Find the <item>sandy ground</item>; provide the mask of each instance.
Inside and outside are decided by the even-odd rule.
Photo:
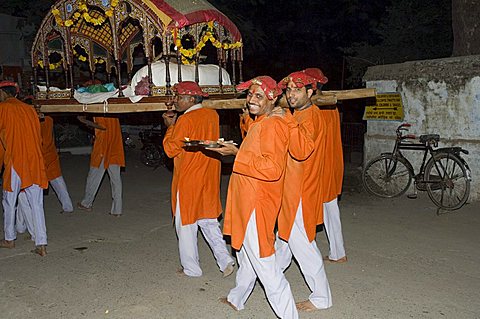
[[[127,156],[127,170],[123,173],[124,197],[124,215],[119,219],[108,215],[111,203],[108,179],[104,180],[91,213],[77,211],[70,216],[59,214],[60,206],[53,192],[44,198],[49,241],[48,256],[43,258],[29,253],[34,244],[19,233],[15,249],[0,249],[0,318],[248,318],[276,318],[267,302],[261,285],[257,284],[243,311],[237,312],[218,302],[234,285],[235,275],[223,279],[203,238],[198,241],[204,276],[195,279],[179,277],[175,272],[179,267],[176,237],[171,219],[169,195],[171,173],[163,168],[153,170],[142,165],[138,159],[138,151],[129,150]],[[436,216],[434,206],[425,195],[416,200],[401,198],[386,200],[371,197],[362,190],[358,179],[359,171],[354,168],[348,171],[340,206],[349,262],[345,264],[327,264],[326,269],[333,296],[333,307],[327,310],[299,314],[301,318],[480,318],[480,242],[478,233],[480,222],[480,204],[471,204],[454,213]],[[62,154],[63,171],[74,203],[81,199],[88,168],[89,156]],[[285,272],[297,301],[305,300],[310,293],[295,263]],[[326,253],[328,248],[324,231],[319,231],[317,239],[321,252]],[[222,176],[222,196],[224,200],[229,176]]]

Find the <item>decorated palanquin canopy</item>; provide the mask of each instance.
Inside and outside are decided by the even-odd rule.
[[[81,68],[89,70],[92,81],[102,71],[109,82],[114,80],[119,88],[122,84],[122,71],[130,79],[139,57],[148,67],[151,85],[151,64],[155,61],[162,60],[167,65],[166,88],[170,87],[171,76],[177,76],[181,81],[181,71],[174,75],[169,74],[168,63],[197,65],[207,58],[230,73],[232,85],[242,81],[242,62],[243,58],[241,34],[233,22],[211,4],[203,0],[59,0],[53,6],[43,21],[34,41],[32,49],[32,64],[35,84],[45,84],[47,95],[54,74],[64,74],[64,91],[73,90],[80,80],[74,75],[74,71]],[[222,81],[222,71],[219,75],[220,88]],[[52,91],[52,98],[59,94]],[[214,54],[214,60],[210,58]]]

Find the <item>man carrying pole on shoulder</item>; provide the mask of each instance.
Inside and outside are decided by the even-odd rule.
[[[227,249],[225,240],[222,235],[218,219],[222,212],[220,197],[220,160],[199,151],[189,151],[184,148],[185,137],[191,140],[204,140],[217,141],[219,137],[219,117],[215,110],[202,108],[202,101],[208,94],[204,93],[196,82],[188,81],[183,81],[173,87],[175,94],[174,101],[175,109],[183,114],[177,119],[176,113],[172,116],[167,112],[163,114],[165,124],[168,128],[163,141],[164,149],[167,155],[174,160],[174,170],[171,190],[172,208],[178,240],[181,268],[180,273],[192,277],[202,276],[197,245],[198,228],[199,226],[215,257],[217,263],[225,278],[234,272],[234,261]]]
[[[277,262],[274,247],[275,237],[274,230],[281,203],[284,186],[285,167],[290,139],[290,123],[284,116],[284,110],[275,106],[277,98],[282,92],[273,79],[267,76],[260,76],[237,86],[237,90],[248,90],[246,101],[250,113],[256,118],[248,127],[248,132],[239,149],[231,144],[225,144],[223,148],[211,149],[223,155],[236,155],[228,190],[223,234],[231,236],[232,247],[237,250],[238,269],[236,279],[236,285],[222,301],[236,310],[242,310],[255,285],[257,277],[264,287],[267,298],[276,315],[281,318],[298,318],[298,314],[289,284]]]
[[[286,89],[286,97],[290,106],[294,111],[293,115],[300,125],[305,128],[314,144],[313,152],[304,160],[289,156],[287,160],[285,182],[285,189],[282,201],[282,206],[278,221],[278,237],[275,246],[278,263],[283,271],[290,265],[293,256],[297,261],[308,286],[312,292],[308,300],[297,303],[297,309],[304,311],[310,311],[318,309],[326,309],[332,306],[331,293],[324,266],[322,256],[315,241],[317,224],[322,223],[323,209],[323,203],[321,195],[321,178],[324,168],[325,130],[326,125],[317,106],[312,103],[311,98],[316,88],[317,80],[302,71],[290,74],[280,82],[279,86]]]

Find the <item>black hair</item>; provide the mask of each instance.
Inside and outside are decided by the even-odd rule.
[[[195,104],[199,104],[203,102],[203,96],[197,95],[192,96],[194,97],[194,100]]]
[[[17,90],[15,86],[7,86],[3,87],[0,87],[0,90],[2,90],[7,94],[12,97],[15,97],[17,94]]]

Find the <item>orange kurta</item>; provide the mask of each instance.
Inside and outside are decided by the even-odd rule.
[[[242,139],[244,139],[247,133],[250,126],[253,122],[253,120],[248,113],[243,113],[241,114],[240,115],[240,127],[241,135]]]
[[[343,154],[341,136],[340,118],[338,110],[336,109],[319,109],[326,124],[326,139],[324,157],[325,164],[323,173],[322,174],[322,197],[324,203],[332,201],[341,193],[342,189],[343,177],[344,169]]]
[[[107,169],[111,164],[123,167],[125,166],[125,158],[120,123],[118,118],[102,117],[94,117],[94,122],[105,128],[106,130],[95,129],[95,139],[91,155],[90,166],[98,168],[104,159],[104,168]]]
[[[179,202],[180,202],[182,225],[194,224],[198,219],[216,218],[221,214],[222,210],[220,199],[220,160],[206,155],[200,151],[188,151],[183,148],[185,137],[195,140],[219,140],[219,117],[215,110],[203,108],[199,108],[185,113],[179,117],[176,123],[167,129],[163,142],[165,152],[169,157],[174,159],[174,170],[171,189],[171,202],[173,215],[176,212],[177,191],[180,195]]]
[[[294,112],[294,117],[302,127],[304,127],[310,138],[314,143],[314,150],[307,159],[299,161],[291,156],[288,156],[285,180],[285,190],[282,202],[282,207],[278,222],[278,231],[279,237],[285,240],[289,239],[291,231],[293,225],[300,200],[302,200],[302,206],[304,225],[307,236],[309,241],[313,241],[315,237],[317,224],[323,223],[323,203],[321,196],[321,176],[323,172],[324,164],[325,134],[325,124],[323,119],[317,106],[314,105],[304,110]]]
[[[3,176],[3,190],[12,191],[11,186],[11,168],[13,167],[21,180],[21,188],[23,189],[35,184],[43,188],[47,188],[48,182],[45,171],[43,157],[41,153],[41,144],[40,125],[38,117],[34,109],[30,106],[22,102],[15,98],[10,98],[0,104],[0,131],[3,131],[3,135],[5,146],[4,162],[5,168]]]
[[[5,152],[4,139],[5,139],[4,134],[5,136],[4,131],[0,131],[0,171],[2,170],[3,166]]]
[[[50,181],[62,175],[59,158],[56,147],[53,134],[53,120],[50,116],[45,116],[44,120],[40,122],[41,133],[42,139],[42,153],[44,160],[47,178]]]
[[[274,247],[275,236],[274,231],[275,225],[280,208],[284,185],[283,186],[289,138],[289,128],[287,122],[281,116],[274,116],[268,117],[264,115],[256,119],[250,127],[247,135],[242,143],[236,156],[228,190],[224,227],[224,234],[231,236],[231,246],[239,251],[243,243],[248,222],[254,209],[256,213],[256,222],[261,258],[270,256],[275,252]]]

